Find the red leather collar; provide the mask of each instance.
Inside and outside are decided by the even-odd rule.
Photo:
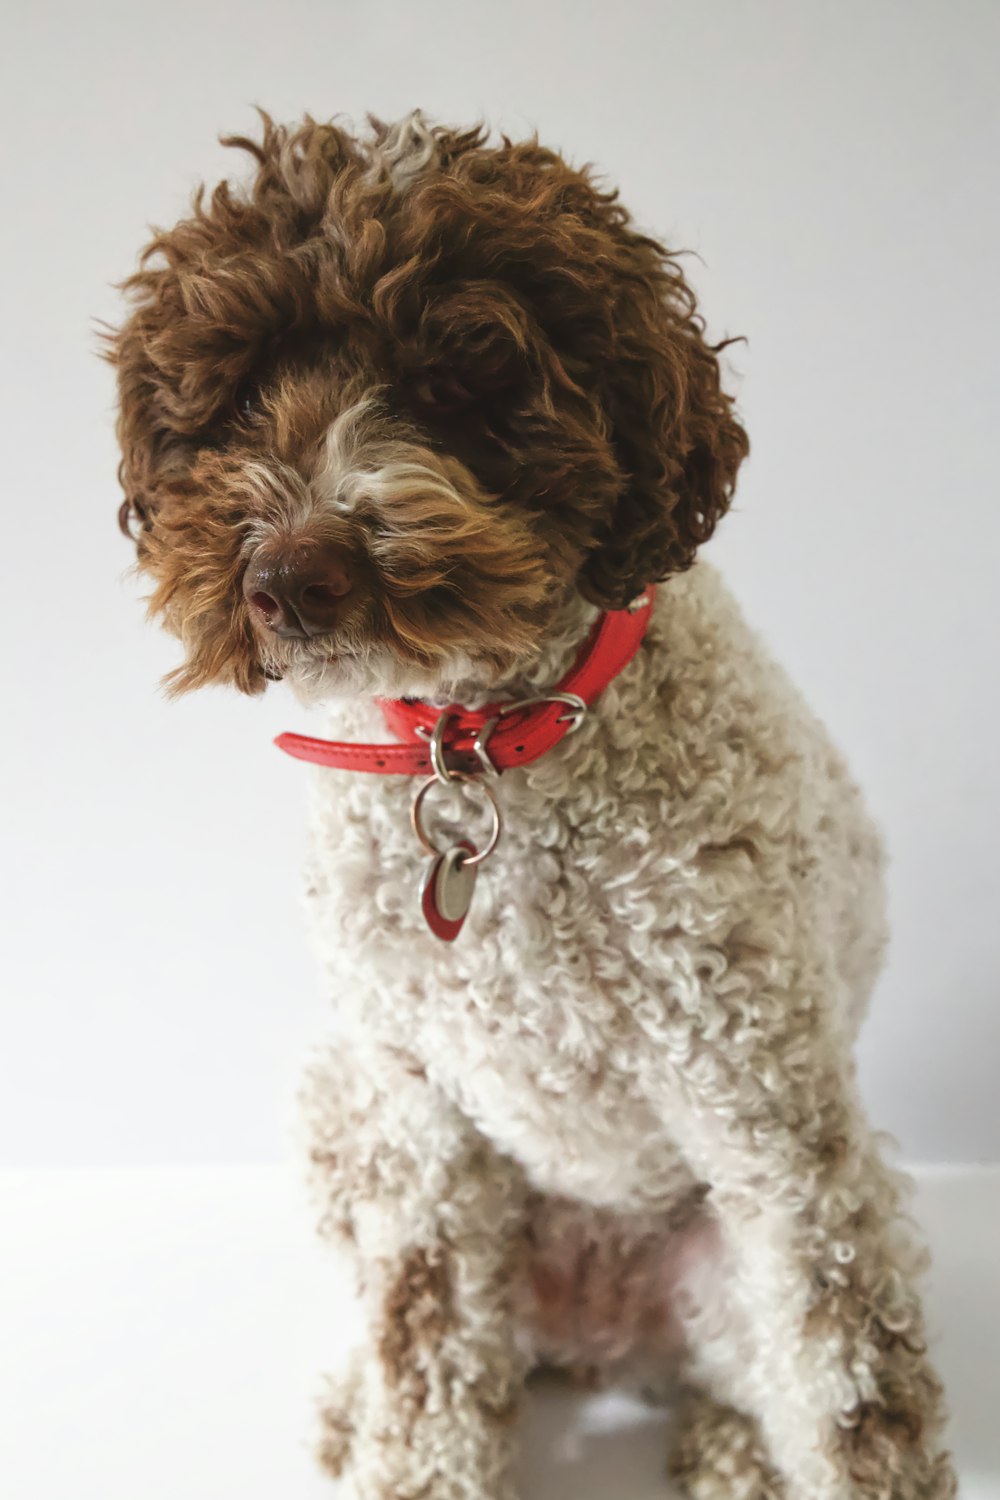
[[[385,745],[339,742],[290,733],[279,734],[274,743],[290,756],[323,766],[382,774],[431,775],[435,770],[432,745],[434,738],[448,770],[469,773],[493,770],[498,773],[536,760],[577,727],[584,713],[635,654],[646,632],[656,591],[651,585],[624,610],[605,613],[597,620],[571,668],[550,693],[538,695],[515,707],[499,702],[473,712],[461,707],[440,709],[421,700],[377,700],[390,730],[404,742]]]

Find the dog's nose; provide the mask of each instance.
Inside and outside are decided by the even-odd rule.
[[[243,592],[251,611],[259,623],[280,637],[304,639],[326,633],[335,628],[343,614],[344,602],[353,590],[355,578],[354,560],[348,549],[335,543],[299,540],[260,548],[252,559],[244,575]]]

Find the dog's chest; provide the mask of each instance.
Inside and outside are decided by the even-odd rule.
[[[467,924],[454,944],[442,944],[427,931],[417,899],[424,858],[409,826],[410,784],[339,776],[336,789],[319,782],[315,809],[312,896],[314,934],[331,973],[337,1005],[357,1035],[407,1052],[502,1151],[518,1159],[537,1188],[597,1202],[642,1206],[674,1196],[689,1185],[636,1081],[640,1058],[649,1041],[637,1023],[650,994],[649,935],[670,898],[671,839],[664,837],[663,789],[653,769],[623,759],[622,770],[634,789],[625,795],[622,780],[609,780],[607,735],[582,735],[550,758],[497,784],[505,828],[496,852],[482,867]],[[443,843],[464,833],[477,843],[488,826],[476,795],[433,791],[428,822]]]

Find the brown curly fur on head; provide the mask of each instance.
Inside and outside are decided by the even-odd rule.
[[[198,190],[190,217],[152,239],[127,287],[133,306],[110,349],[119,374],[124,519],[137,525],[139,564],[155,579],[151,605],[184,640],[188,653],[174,686],[226,680],[254,692],[268,675],[316,672],[332,655],[432,676],[460,658],[490,676],[530,654],[571,587],[601,607],[620,607],[645,584],[688,566],[726,508],[747,445],[678,262],[656,241],[635,231],[618,199],[536,142],[490,144],[484,130],[429,129],[419,115],[361,139],[330,123],[280,127],[263,114],[262,139],[228,138],[257,163],[250,191]],[[240,577],[260,540],[304,530],[340,541],[355,555],[363,582],[335,637],[307,643],[266,640],[242,600]]]

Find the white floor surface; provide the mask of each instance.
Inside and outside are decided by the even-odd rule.
[[[320,1371],[335,1364],[338,1350],[354,1340],[358,1319],[334,1263],[313,1238],[309,1208],[292,1169],[213,1169],[0,1174],[0,1492],[14,1500],[306,1500],[335,1496],[334,1487],[314,1467],[309,1449],[312,1402]],[[962,1500],[1000,1500],[1000,1169],[921,1172],[918,1210],[936,1254],[929,1316],[954,1415],[952,1441],[962,1473]],[[532,1500],[670,1500],[663,1476],[665,1416],[618,1396],[580,1397],[559,1389],[534,1392],[523,1424],[522,1497]]]

